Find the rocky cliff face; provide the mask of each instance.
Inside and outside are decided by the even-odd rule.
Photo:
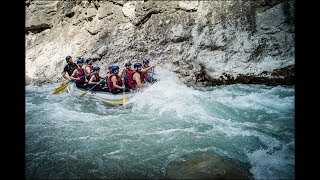
[[[212,1],[118,1],[113,0],[71,1],[51,1],[27,0],[25,4],[26,8],[26,77],[28,81],[39,84],[46,83],[61,82],[61,72],[65,64],[65,57],[70,54],[74,60],[78,57],[93,57],[97,64],[104,68],[111,64],[116,64],[123,66],[126,60],[135,61],[141,61],[146,57],[150,58],[152,64],[156,64],[174,71],[183,82],[189,85],[210,85],[236,83],[259,83],[272,85],[283,84],[294,84],[294,51],[294,0],[231,1],[220,0]]]

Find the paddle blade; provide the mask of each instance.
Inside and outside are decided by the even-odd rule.
[[[68,87],[69,84],[62,84],[60,87],[56,88],[54,92],[51,94],[58,94],[63,90]]]
[[[87,91],[83,93],[79,96],[81,97],[84,97],[89,91]]]
[[[104,101],[107,103],[113,105],[123,105],[123,101],[121,100],[119,101]]]

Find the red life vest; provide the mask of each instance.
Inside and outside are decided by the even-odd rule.
[[[125,70],[126,75],[124,76],[126,76],[125,79],[125,83],[128,84],[129,84],[129,80],[127,79],[130,79],[130,76],[132,80],[132,76],[135,71],[131,70]]]
[[[108,83],[109,77],[113,74],[109,72],[108,71],[107,76],[105,83],[105,86],[108,87]]]
[[[135,89],[136,88],[136,84],[137,84],[135,80],[133,80],[133,76],[136,72],[137,74],[137,71],[133,71],[131,75],[127,77],[129,78],[127,79],[128,81],[128,85],[129,83],[130,88]],[[145,78],[144,73],[140,72],[138,72],[140,75],[140,82],[142,83],[143,82]]]
[[[94,82],[99,82],[100,80],[100,76],[98,74],[94,74],[95,78],[93,81]]]
[[[90,73],[91,74],[87,75],[87,80],[89,81],[92,75],[91,73],[93,70],[93,66],[91,65],[87,67],[91,68],[90,69]]]
[[[85,71],[81,68],[77,68],[77,71],[76,78],[81,78],[75,82],[78,83],[80,83],[85,82],[85,78],[84,74],[85,76]]]
[[[116,76],[117,80],[116,83],[118,86],[122,86],[122,81],[120,76],[112,74],[112,75],[109,76],[107,80],[108,87],[110,91],[114,89],[115,89],[117,88],[113,86],[113,82],[111,80],[112,77],[115,76]]]

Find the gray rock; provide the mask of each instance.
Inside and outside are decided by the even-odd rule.
[[[272,73],[282,68],[294,66],[295,62],[294,36],[294,0],[248,1],[192,1],[188,2],[182,1],[109,1],[26,1],[26,74],[35,81],[50,83],[58,77],[64,65],[59,62],[69,55],[74,57],[87,54],[99,60],[101,64],[124,64],[123,59],[130,59],[134,61],[139,61],[146,57],[151,57],[156,65],[171,64],[170,69],[176,72],[181,81],[189,85],[207,85],[237,83],[246,83],[250,82],[270,84],[272,78],[275,80],[271,84],[286,84],[293,79],[294,73],[287,73],[284,77],[285,81],[281,81]],[[262,72],[267,72],[269,79],[263,79]],[[47,67],[45,72],[39,72],[44,70],[43,66]],[[250,77],[261,77],[259,80]]]
[[[195,153],[187,156],[181,157],[181,160],[171,162],[166,168],[166,173],[165,178],[174,179],[253,179],[253,177],[249,170],[240,167],[234,162],[228,158],[220,156],[216,154],[206,153]]]
[[[31,78],[26,75],[25,76],[25,84],[26,86],[31,84]]]
[[[178,4],[178,5],[180,9],[188,11],[197,10],[198,2],[199,1],[180,1]]]

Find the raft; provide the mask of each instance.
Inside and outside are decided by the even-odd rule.
[[[125,105],[129,98],[130,99],[133,95],[135,93],[126,92],[125,95],[125,100],[124,104],[123,103],[123,93],[116,94],[116,95],[109,92],[99,91],[89,91],[86,95],[87,97],[91,97],[95,99],[99,100],[105,103],[113,105]],[[68,88],[67,90],[71,95],[75,96],[80,97],[80,95],[88,91],[89,89],[88,87],[87,89],[81,88],[77,88],[75,84],[76,83],[71,83]]]

